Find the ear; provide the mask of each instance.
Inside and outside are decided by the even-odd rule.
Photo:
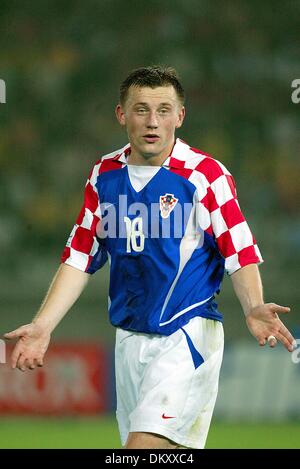
[[[125,126],[126,122],[125,113],[121,105],[122,104],[118,104],[115,109],[115,113],[118,121],[120,124],[120,125]]]
[[[176,128],[180,128],[182,125],[185,115],[185,108],[186,107],[182,106],[179,112],[177,122],[176,124]]]
[[[176,128],[180,128],[182,125],[185,115],[185,108],[186,107],[182,106],[179,112],[177,122],[176,124]]]

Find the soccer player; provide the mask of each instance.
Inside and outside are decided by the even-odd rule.
[[[81,294],[91,275],[103,266],[108,258],[110,265],[109,313],[112,325],[116,327],[116,365],[117,417],[122,443],[127,448],[173,448],[177,447],[204,448],[216,398],[223,348],[222,316],[215,301],[225,270],[230,275],[234,290],[244,311],[248,328],[261,346],[267,343],[273,348],[279,340],[291,353],[294,339],[277,315],[290,309],[273,303],[264,303],[258,265],[262,260],[257,244],[239,207],[234,180],[222,163],[175,137],[175,131],[182,125],[185,114],[183,89],[174,68],[148,67],[134,70],[122,83],[116,113],[119,123],[127,129],[129,144],[103,157],[95,164],[87,180],[83,206],[63,253],[62,262],[40,309],[31,323],[4,335],[8,339],[18,338],[12,356],[12,367],[24,371],[42,365],[52,331]]]

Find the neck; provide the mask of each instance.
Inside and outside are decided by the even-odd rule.
[[[131,146],[131,151],[129,155],[127,160],[128,164],[132,165],[151,166],[161,166],[164,162],[170,155],[172,151],[174,145],[174,141],[172,144],[161,153],[158,155],[144,155],[138,152],[132,147]]]
[[[151,166],[161,166],[166,159],[169,155],[169,153],[165,155],[153,156],[147,156],[145,157],[142,155],[131,153],[128,157],[128,164],[132,165]]]

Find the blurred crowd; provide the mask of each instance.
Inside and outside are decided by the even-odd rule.
[[[270,262],[272,268],[266,267],[267,287],[271,291],[284,275],[286,286],[286,297],[296,304],[298,292],[295,280],[299,275],[300,239],[299,198],[300,192],[300,106],[291,101],[291,81],[300,77],[299,60],[299,2],[260,1],[160,0],[127,0],[47,1],[33,0],[26,2],[1,0],[0,13],[0,78],[6,82],[6,104],[0,104],[0,238],[2,274],[7,273],[7,266],[20,268],[24,254],[42,258],[51,250],[59,256],[82,202],[83,187],[91,167],[100,156],[124,145],[127,141],[126,133],[119,128],[114,115],[114,107],[118,100],[118,86],[129,71],[139,66],[160,63],[175,66],[181,77],[187,93],[187,117],[179,136],[223,162],[235,176],[240,201],[264,255]]]

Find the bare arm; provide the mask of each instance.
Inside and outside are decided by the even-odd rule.
[[[61,320],[79,297],[87,284],[91,275],[66,264],[61,264],[52,282],[48,292],[42,304],[40,309],[33,320],[33,322],[38,324],[50,332],[52,332],[56,326]]]
[[[251,333],[258,341],[261,346],[265,345],[268,337],[272,335],[278,339],[291,353],[293,346],[294,338],[279,318],[277,313],[288,313],[291,308],[281,306],[274,303],[264,303],[263,296],[263,291],[262,284],[257,264],[250,264],[240,269],[232,274],[231,278],[234,290],[239,300],[244,311],[247,325]],[[277,343],[270,343],[271,346],[275,346]]]
[[[5,339],[19,339],[12,353],[11,362],[13,368],[18,368],[24,371],[28,368],[33,369],[37,366],[43,366],[43,359],[49,344],[52,331],[62,319],[82,293],[89,279],[90,275],[66,264],[61,264],[52,282],[48,292],[38,312],[30,324],[24,325],[13,331],[4,335]]]

